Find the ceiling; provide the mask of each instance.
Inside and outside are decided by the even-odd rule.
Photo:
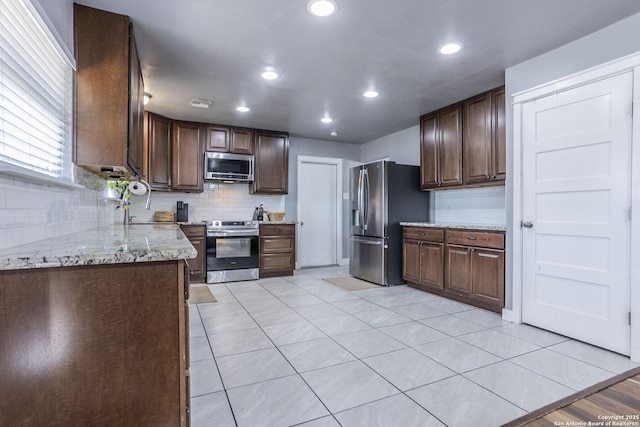
[[[640,11],[638,0],[395,0],[336,0],[338,8],[334,15],[322,19],[307,13],[307,0],[76,0],[82,4],[131,16],[133,22],[146,90],[153,97],[146,109],[174,119],[287,131],[293,136],[353,143],[364,143],[417,124],[420,115],[503,84],[505,68],[568,43]],[[447,41],[459,41],[465,46],[460,53],[448,56],[439,54],[436,49]],[[188,105],[194,97],[215,101],[210,110],[198,109]],[[278,80],[266,81],[259,76],[266,67],[273,67],[282,74]],[[379,98],[365,99],[361,94],[371,87],[380,92]],[[242,104],[252,109],[247,113],[236,112],[235,107]],[[329,124],[319,122],[326,114],[335,120]]]

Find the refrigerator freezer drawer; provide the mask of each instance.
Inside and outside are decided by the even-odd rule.
[[[387,255],[388,247],[384,238],[367,238],[356,236],[351,236],[350,247],[350,264],[349,271],[352,276],[384,286],[388,285],[387,280]]]

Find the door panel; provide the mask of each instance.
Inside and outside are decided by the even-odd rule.
[[[439,153],[438,116],[438,112],[422,117],[421,122],[421,174],[421,188],[425,189],[437,187],[439,182]]]
[[[350,263],[349,272],[352,276],[375,283],[382,285],[387,285],[384,283],[386,276],[386,244],[385,239],[352,237],[350,243]]]
[[[441,154],[440,177],[441,186],[450,186],[462,184],[463,180],[462,169],[462,161],[463,157],[462,148],[462,111],[461,104],[459,103],[440,110],[439,116],[440,144]]]
[[[631,168],[631,117],[628,113],[632,94],[632,74],[626,73],[523,104],[523,220],[533,222],[533,227],[523,229],[523,321],[534,325],[624,354],[630,353],[630,329],[627,316],[630,309],[630,223],[629,219]]]
[[[424,242],[421,244],[420,255],[420,272],[421,274],[420,283],[437,289],[444,289],[443,276],[444,246],[442,243],[428,242]]]
[[[386,234],[386,189],[384,185],[385,181],[386,168],[384,162],[377,162],[364,166],[365,176],[365,183],[364,187],[365,195],[364,199],[366,206],[365,212],[366,220],[366,228],[364,231],[364,236],[377,237],[384,237]]]
[[[299,228],[299,257],[300,267],[337,265],[337,196],[337,164],[304,162],[300,164],[298,181],[299,185],[300,211],[298,217],[301,222]]]
[[[362,235],[363,233],[361,214],[360,197],[360,185],[363,167],[355,167],[350,170],[350,233],[356,235]]]
[[[472,278],[471,269],[471,247],[452,245],[445,245],[446,255],[445,287],[449,290],[459,293],[461,295],[470,295],[472,290],[471,283]]]
[[[420,243],[415,241],[405,240],[403,243],[403,279],[412,283],[420,283]]]
[[[474,296],[493,304],[498,304],[502,306],[504,302],[504,251],[486,249],[474,248],[472,255],[472,274],[473,292]]]

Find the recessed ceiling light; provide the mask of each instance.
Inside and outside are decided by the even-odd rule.
[[[339,134],[335,131],[333,131],[329,134],[334,137],[338,135]]]
[[[236,109],[238,112],[243,112],[241,113],[249,112],[250,110],[250,108],[245,106],[240,106],[236,107]]]
[[[374,98],[378,96],[379,96],[379,92],[378,92],[374,90],[369,90],[363,93],[363,95],[364,97],[369,98]]]
[[[190,103],[190,105],[194,107],[207,109],[212,107],[213,101],[208,100],[204,99],[192,99]]]
[[[438,48],[438,52],[442,54],[448,55],[457,53],[458,52],[462,49],[463,45],[461,43],[455,42],[451,42],[453,43],[447,43],[442,45]]]
[[[323,117],[321,120],[321,122],[327,124],[332,122],[333,120],[332,118],[328,117]]]
[[[337,5],[334,1],[330,0],[311,0],[308,5],[308,11],[315,16],[324,17],[331,15],[337,10]]]
[[[261,73],[261,77],[266,80],[274,80],[278,78],[279,78],[280,75],[275,71],[273,70],[267,70]]]

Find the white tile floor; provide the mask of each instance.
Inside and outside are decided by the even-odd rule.
[[[190,306],[192,423],[193,427],[270,427],[299,425],[311,427],[360,426],[365,427],[496,426],[636,366],[628,358],[528,326],[508,323],[492,313],[403,286],[355,291],[345,291],[319,279],[348,275],[347,267],[329,267],[297,271],[295,276],[215,285],[208,285],[219,302]]]

